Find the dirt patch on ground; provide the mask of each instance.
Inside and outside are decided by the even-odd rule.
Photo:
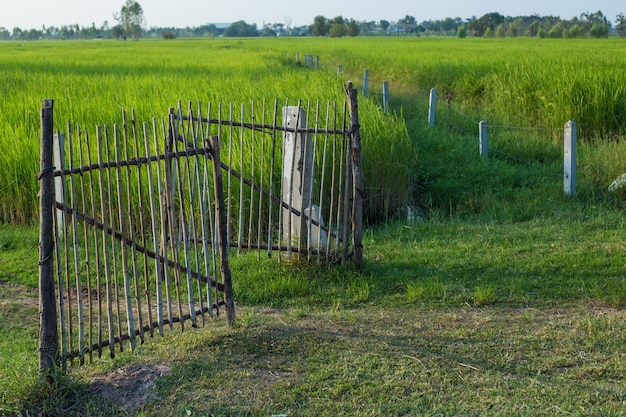
[[[157,379],[171,372],[170,367],[164,364],[156,364],[152,365],[128,365],[96,378],[89,387],[90,391],[95,394],[98,398],[107,403],[111,403],[125,410],[132,410],[140,407],[151,399],[155,398],[155,393],[153,388]]]

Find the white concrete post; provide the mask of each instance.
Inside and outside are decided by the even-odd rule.
[[[429,126],[433,126],[435,125],[436,103],[436,98],[437,96],[435,87],[430,90],[429,106],[429,110],[428,115]]]
[[[569,121],[565,124],[564,135],[564,192],[566,196],[574,197],[576,192],[576,123],[573,121]]]
[[[479,124],[479,133],[480,139],[479,148],[480,154],[483,158],[487,158],[488,154],[488,131],[487,122],[482,120]]]
[[[308,134],[297,133],[293,131],[285,131],[283,135],[283,157],[284,161],[282,171],[281,191],[282,201],[292,208],[303,214],[310,203],[310,187],[312,163],[312,144]],[[286,209],[281,209],[283,226],[283,239],[288,242],[300,239],[308,235],[302,232],[305,228],[304,216],[297,216]],[[306,127],[306,113],[300,106],[288,106],[283,108],[283,126],[288,129],[301,129]]]
[[[383,107],[384,113],[386,113],[389,102],[388,82],[384,80],[383,85]]]
[[[64,135],[61,133],[55,133],[53,137],[53,154],[55,170],[61,170],[63,166],[62,160],[65,158],[64,153]],[[61,204],[65,203],[64,199],[65,193],[63,178],[62,176],[56,176],[54,180],[55,188],[55,201]],[[63,228],[65,215],[63,210],[57,209],[56,215],[58,227]]]
[[[364,98],[365,97],[367,96],[368,88],[369,71],[367,68],[364,73],[363,93]]]

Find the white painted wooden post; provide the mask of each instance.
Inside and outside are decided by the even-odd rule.
[[[565,124],[564,135],[564,192],[566,196],[574,197],[576,192],[576,123],[570,120]]]
[[[437,96],[435,87],[430,90],[429,107],[428,119],[430,127],[435,125],[436,103],[436,98]]]
[[[281,191],[282,201],[292,208],[303,214],[310,202],[310,187],[312,163],[312,146],[309,135],[286,130],[283,135],[283,157],[284,161],[282,171]],[[306,226],[303,215],[297,216],[288,209],[282,208],[283,239],[289,244],[307,236],[307,233],[302,233]],[[300,106],[288,106],[283,108],[283,127],[293,130],[306,128],[306,113]]]
[[[487,158],[488,154],[488,131],[487,122],[482,120],[479,124],[479,131],[480,141],[479,146],[480,154],[483,158]]]
[[[53,137],[53,159],[56,170],[60,170],[63,166],[62,161],[64,158],[64,134],[60,133],[55,133]],[[61,204],[65,203],[64,199],[65,193],[63,178],[62,176],[57,176],[54,178],[55,190],[55,201]],[[64,224],[65,214],[63,210],[57,209],[56,215],[58,227],[62,228]]]
[[[363,96],[365,97],[367,96],[368,88],[369,71],[367,68],[364,73],[364,77],[363,92]]]
[[[384,113],[386,113],[389,102],[388,82],[384,80],[383,85],[383,107]]]

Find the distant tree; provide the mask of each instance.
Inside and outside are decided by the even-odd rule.
[[[467,34],[467,29],[463,26],[459,26],[457,30],[457,35],[455,35],[459,38],[466,38]]]
[[[490,29],[490,32],[493,34],[497,26],[504,23],[504,17],[498,13],[489,13],[484,15],[480,18],[471,22],[469,28],[473,32],[475,36],[481,37],[486,35],[487,30]]]
[[[133,0],[126,0],[126,2],[118,14],[114,14],[114,19],[116,20],[123,31],[122,39],[126,40],[129,36],[136,40],[138,40],[141,35],[142,30],[145,21],[142,7],[139,3]]]
[[[505,25],[503,24],[501,24],[497,26],[495,33],[495,37],[499,38],[503,38],[506,36],[506,32]]]
[[[324,16],[319,15],[314,18],[314,21],[312,27],[312,34],[315,36],[324,36],[328,35],[329,26],[327,20]]]
[[[176,37],[175,33],[173,31],[167,30],[162,33],[162,38],[166,40],[168,40],[175,39]]]
[[[344,18],[341,16],[339,16],[334,18],[330,24],[329,35],[331,37],[342,37],[346,35],[346,30]]]
[[[621,37],[626,37],[626,18],[623,13],[621,13],[616,16],[616,21],[615,30],[617,34]]]
[[[113,27],[111,31],[114,38],[118,40],[121,38],[125,38],[125,34],[124,30],[121,25],[117,25]]]
[[[346,23],[346,35],[351,37],[355,37],[359,35],[359,29],[360,31],[359,25],[357,21],[353,19],[349,19]]]
[[[391,25],[389,21],[385,20],[380,20],[379,23],[381,29],[386,32],[387,30],[390,26]]]
[[[11,37],[11,33],[4,27],[0,27],[0,40],[9,40]]]
[[[256,24],[247,24],[245,21],[241,20],[231,24],[223,33],[224,37],[257,37],[259,34],[257,29]]]
[[[415,17],[410,15],[406,15],[406,16],[398,21],[398,23],[402,26],[406,33],[412,33],[414,32],[417,25],[417,22]]]

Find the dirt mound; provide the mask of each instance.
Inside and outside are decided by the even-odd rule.
[[[166,364],[155,364],[153,365],[128,365],[110,372],[95,379],[90,386],[90,390],[103,401],[108,403],[112,403],[126,410],[130,410],[138,408],[145,404],[150,399],[155,398],[155,394],[153,388],[157,379],[172,371]]]

